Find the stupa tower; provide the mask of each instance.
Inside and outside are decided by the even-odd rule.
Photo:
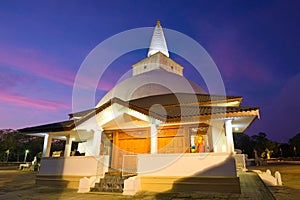
[[[154,29],[154,30],[150,46],[148,53],[148,57],[155,54],[155,53],[160,52],[169,57],[169,54],[166,42],[163,31],[162,27],[159,20],[158,20]]]

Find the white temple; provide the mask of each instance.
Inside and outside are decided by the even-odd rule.
[[[44,137],[44,148],[40,171],[37,177],[37,184],[47,184],[75,188],[79,188],[79,180],[86,176],[90,181],[90,188],[100,191],[107,177],[117,173],[125,179],[124,184],[119,184],[116,190],[131,195],[139,191],[152,191],[156,192],[177,191],[210,191],[240,193],[239,179],[236,172],[233,132],[243,133],[259,115],[259,107],[241,107],[242,97],[236,96],[222,96],[209,94],[202,88],[194,82],[184,77],[183,67],[170,58],[162,27],[158,20],[154,30],[147,57],[133,65],[133,76],[118,84],[102,98],[94,108],[81,112],[69,114],[70,119],[66,121],[21,129],[22,133]],[[66,140],[64,151],[60,157],[52,157],[51,143],[53,139],[59,139]],[[75,150],[72,144],[76,145],[82,156],[72,156],[71,152]]]

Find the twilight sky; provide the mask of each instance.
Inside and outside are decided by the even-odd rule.
[[[73,83],[77,72],[81,64],[90,51],[102,41],[120,32],[135,28],[146,27],[154,27],[157,19],[161,20],[162,26],[186,34],[201,44],[214,60],[218,67],[226,87],[227,95],[243,96],[243,106],[259,106],[261,110],[261,119],[255,121],[246,133],[250,135],[265,132],[270,138],[279,142],[287,142],[289,138],[300,132],[300,107],[299,103],[300,95],[300,2],[295,0],[283,1],[272,0],[244,1],[237,0],[201,1],[182,0],[164,1],[151,0],[147,1],[135,1],[131,0],[123,1],[73,1],[69,0],[61,1],[1,1],[0,10],[0,128],[11,128],[15,129],[58,121],[67,120],[67,114],[71,112]],[[119,78],[130,69],[132,64],[146,57],[147,50],[141,50],[121,57],[113,63],[105,74],[104,80],[100,84],[96,98],[100,100],[101,96],[114,85]],[[185,76],[202,85],[200,78],[194,75],[193,67],[184,61],[180,61],[185,65]]]

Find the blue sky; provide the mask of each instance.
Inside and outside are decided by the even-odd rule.
[[[198,42],[206,49],[217,65],[224,81],[228,95],[234,95],[243,96],[243,105],[261,107],[261,119],[256,121],[246,134],[256,134],[261,131],[266,133],[268,137],[280,142],[285,142],[300,131],[299,123],[300,107],[298,101],[300,94],[300,62],[299,58],[300,46],[300,11],[300,3],[296,1],[240,1],[236,0],[218,1],[159,1],[155,0],[147,1],[70,1],[1,1],[0,10],[0,128],[19,128],[58,121],[67,120],[67,114],[71,112],[73,82],[80,65],[91,50],[102,41],[120,32],[139,27],[154,27],[157,20],[160,19],[163,27],[175,30],[184,33]],[[103,88],[97,92],[97,99],[111,88],[122,74],[131,68],[131,64],[145,58],[147,50],[124,56],[112,64],[106,75],[107,79],[99,88]],[[185,75],[194,81],[202,84],[189,65],[185,63]]]

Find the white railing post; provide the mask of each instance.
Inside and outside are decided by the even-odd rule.
[[[276,183],[278,186],[282,186],[282,182],[281,175],[277,170],[275,173]]]

